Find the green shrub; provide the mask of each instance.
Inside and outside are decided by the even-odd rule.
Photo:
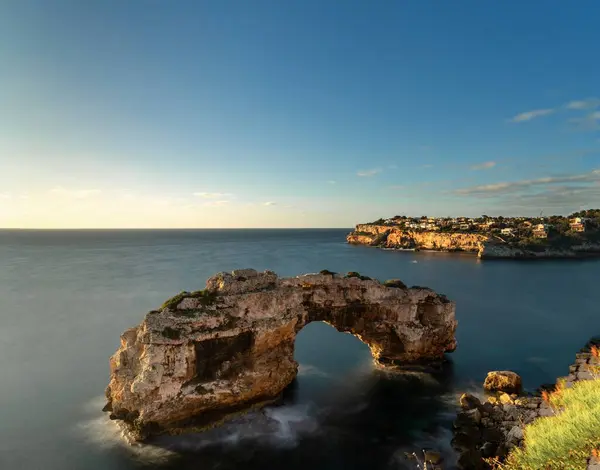
[[[540,418],[525,427],[524,434],[524,448],[515,448],[508,457],[506,464],[501,467],[505,470],[573,469],[586,469],[586,459],[591,455],[593,449],[597,449],[600,445],[600,379],[576,382],[572,388],[560,389],[549,396],[549,402],[552,408],[556,410],[555,416]]]
[[[406,289],[407,287],[401,280],[397,279],[389,279],[391,280],[387,280],[384,282],[384,286],[394,288],[399,288]]]
[[[336,273],[328,270],[321,270],[320,273],[322,275],[329,275],[333,276],[338,273]]]
[[[161,309],[167,309],[165,308],[173,309],[171,310],[176,309],[177,305],[185,298],[189,296],[190,293],[186,291],[183,291],[178,294],[172,297],[167,300],[162,304]]]
[[[213,304],[217,296],[216,292],[210,291],[206,289],[204,290],[191,292],[183,291],[171,298],[164,302],[160,309],[166,309],[177,310],[177,306],[183,300],[187,298],[194,298],[199,299],[201,305],[206,306]]]
[[[347,278],[357,278],[363,280],[371,280],[373,279],[367,276],[364,276],[357,272],[349,272],[344,276]]]

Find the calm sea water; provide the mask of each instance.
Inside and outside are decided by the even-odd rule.
[[[0,231],[0,469],[240,469],[406,469],[402,452],[428,446],[446,451],[457,392],[477,387],[490,369],[512,369],[524,375],[525,385],[532,388],[566,373],[576,351],[591,336],[600,333],[599,261],[481,262],[469,255],[394,252],[345,245],[346,230],[201,230],[187,231]],[[457,301],[459,346],[448,369],[439,377],[385,374],[372,369],[368,349],[357,339],[319,322],[308,325],[296,338],[296,357],[301,365],[299,378],[287,392],[284,405],[247,416],[231,424],[205,434],[159,439],[152,445],[133,447],[122,445],[117,429],[100,411],[108,375],[108,359],[118,346],[121,331],[140,322],[146,312],[178,291],[202,289],[207,278],[215,272],[248,267],[273,270],[284,276],[329,269],[337,272],[356,271],[381,279],[399,278],[409,285],[426,285]]]

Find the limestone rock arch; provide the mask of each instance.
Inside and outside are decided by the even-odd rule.
[[[407,288],[399,281],[382,283],[351,272],[345,276],[326,271],[290,278],[280,278],[271,271],[259,273],[251,268],[212,276],[203,291],[181,293],[165,302],[160,309],[149,312],[141,324],[124,332],[121,337],[121,346],[110,359],[111,377],[106,392],[108,402],[104,411],[111,411],[111,418],[124,421],[133,439],[143,439],[152,434],[198,428],[213,424],[233,413],[272,402],[297,375],[298,365],[294,358],[294,341],[297,333],[311,321],[325,321],[340,331],[351,333],[368,345],[376,362],[382,364],[393,362],[405,364],[438,360],[456,347],[455,334],[455,303],[429,289],[420,287]]]

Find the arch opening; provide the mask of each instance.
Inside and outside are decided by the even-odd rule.
[[[299,376],[314,376],[318,377],[337,376],[364,366],[372,362],[372,354],[369,346],[351,333],[340,331],[330,324],[324,321],[313,321],[303,327],[296,336],[294,344],[294,358],[299,364]]]

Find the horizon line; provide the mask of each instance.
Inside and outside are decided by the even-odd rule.
[[[9,227],[0,227],[0,231],[84,231],[98,231],[121,230],[154,230],[152,231],[167,230],[315,230],[352,229],[355,227],[208,227],[170,227],[166,228],[126,227],[93,228],[81,227],[42,228],[31,228]]]

